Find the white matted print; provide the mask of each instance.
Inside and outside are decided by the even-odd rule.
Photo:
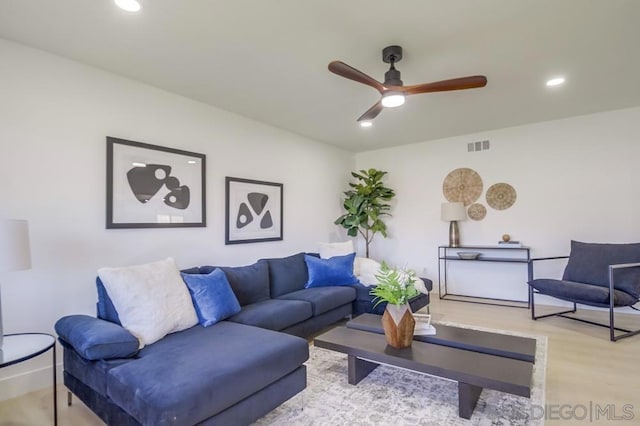
[[[235,244],[283,240],[283,184],[230,177],[226,177],[226,215],[225,244]]]
[[[157,228],[180,227],[206,227],[205,188],[205,155],[186,151],[109,137],[107,137],[107,228]]]

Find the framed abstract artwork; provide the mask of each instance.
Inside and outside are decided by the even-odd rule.
[[[283,184],[231,177],[226,177],[226,211],[225,244],[235,244],[283,240]]]
[[[206,155],[181,150],[115,138],[107,136],[107,160],[106,229],[127,228],[163,228],[186,227],[206,227],[205,179]]]

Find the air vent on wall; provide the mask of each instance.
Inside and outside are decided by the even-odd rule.
[[[485,140],[481,141],[471,142],[467,144],[468,150],[468,152],[474,152],[488,150],[490,149],[490,141],[488,140]]]

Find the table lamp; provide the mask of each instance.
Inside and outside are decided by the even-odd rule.
[[[460,236],[457,221],[466,219],[466,212],[464,204],[461,202],[450,202],[448,203],[442,203],[441,210],[441,219],[444,221],[450,221],[449,234],[449,247],[458,247],[460,244]]]
[[[0,220],[0,272],[7,272],[28,269],[31,267],[30,249],[28,227],[28,222],[24,220]],[[3,336],[1,296],[0,299],[0,349],[2,348]]]

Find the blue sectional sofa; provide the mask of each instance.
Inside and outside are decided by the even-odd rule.
[[[304,364],[309,355],[307,337],[352,314],[359,293],[365,298],[363,291],[357,292],[353,284],[312,288],[305,288],[308,278],[304,252],[288,257],[261,260],[252,265],[239,267],[221,267],[241,307],[240,312],[209,327],[196,326],[171,334],[137,351],[137,339],[121,326],[116,309],[98,278],[98,318],[76,315],[64,317],[56,323],[56,330],[64,350],[64,384],[108,425],[243,425],[252,423],[306,387],[306,368]],[[182,271],[189,274],[207,274],[217,267],[203,266]],[[416,309],[429,303],[419,296],[414,302]]]

